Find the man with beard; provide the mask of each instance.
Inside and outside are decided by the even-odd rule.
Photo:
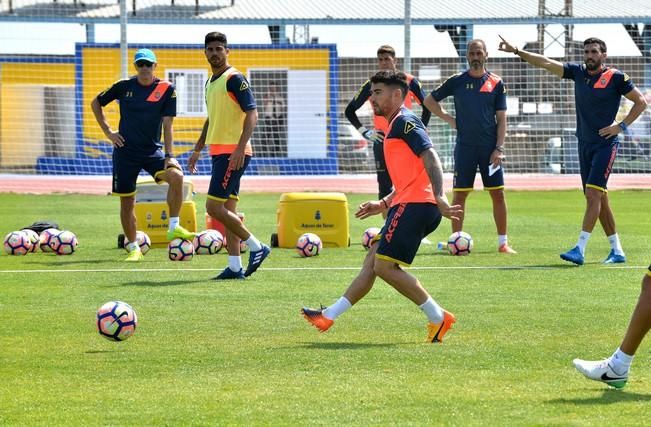
[[[383,143],[388,127],[388,123],[384,117],[374,114],[373,119],[374,129],[368,129],[363,126],[356,113],[371,96],[371,81],[367,80],[360,88],[345,109],[345,114],[350,123],[357,128],[364,138],[372,144],[378,185],[378,197],[382,198],[392,191],[392,182],[387,170],[383,149]],[[378,47],[377,53],[378,69],[397,71],[397,60],[394,48],[388,45]],[[408,80],[409,90],[404,102],[406,107],[411,109],[413,101],[423,104],[424,94],[419,81],[412,75],[405,73]],[[421,119],[425,127],[427,127],[431,114],[423,105]]]
[[[576,246],[559,256],[564,260],[579,265],[583,265],[586,245],[597,220],[599,220],[610,243],[612,249],[602,263],[624,263],[626,259],[616,229],[614,216],[609,203],[607,191],[607,182],[612,169],[619,145],[618,134],[626,130],[646,108],[646,102],[643,95],[633,84],[628,75],[614,68],[608,67],[604,64],[607,57],[607,50],[605,42],[597,38],[589,38],[584,41],[584,64],[562,63],[544,56],[522,50],[510,44],[500,36],[502,40],[499,46],[499,50],[513,53],[532,65],[545,69],[561,78],[575,80],[575,90],[578,146],[581,178],[586,204],[582,227]],[[633,106],[625,118],[617,124],[615,120],[622,95],[633,102]]]
[[[408,92],[408,76],[403,72],[383,69],[371,77],[370,98],[375,114],[384,117],[388,125],[383,147],[388,171],[395,188],[387,195],[376,201],[369,201],[361,204],[355,216],[361,220],[388,210],[385,226],[375,239],[363,262],[361,270],[342,296],[330,307],[315,309],[304,307],[301,312],[305,319],[323,333],[327,331],[337,318],[362,299],[372,288],[378,276],[419,307],[428,319],[428,331],[427,342],[439,344],[456,320],[453,314],[445,310],[430,296],[418,279],[402,268],[411,264],[423,238],[437,228],[443,216],[454,219],[461,213],[460,206],[450,206],[443,190],[443,176],[441,163],[422,121],[402,104]]]
[[[487,52],[484,40],[475,39],[469,42],[467,48],[467,59],[470,67],[467,71],[453,75],[431,93],[424,101],[426,107],[457,131],[454,159],[453,204],[460,205],[465,212],[466,198],[473,189],[476,172],[479,167],[484,189],[489,191],[493,206],[493,215],[496,225],[498,237],[498,252],[512,254],[516,253],[508,243],[507,228],[507,208],[504,192],[504,181],[502,163],[504,159],[506,127],[506,89],[500,77],[486,70]],[[438,102],[450,96],[454,98],[456,117],[449,114]],[[462,231],[464,218],[463,213],[458,220],[452,220],[452,232]]]
[[[197,171],[196,164],[204,146],[208,144],[212,162],[211,178],[206,203],[206,211],[225,226],[228,245],[228,265],[214,280],[235,279],[243,279],[254,273],[270,253],[270,248],[259,241],[246,227],[236,213],[241,178],[253,154],[249,140],[256,125],[258,116],[256,102],[248,82],[242,74],[228,63],[229,50],[226,35],[218,32],[210,32],[205,37],[205,55],[211,67],[212,75],[205,85],[205,98],[208,116],[193,152],[188,161],[188,168],[193,173]],[[240,240],[244,241],[251,250],[247,268],[243,270],[240,254]]]

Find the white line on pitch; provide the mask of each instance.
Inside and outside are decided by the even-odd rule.
[[[172,269],[158,268],[148,269],[144,268],[140,269],[66,269],[44,270],[0,270],[0,273],[16,274],[29,273],[103,273],[108,272],[112,273],[127,272],[204,272],[208,271],[213,272],[217,270],[216,268],[204,268]],[[409,270],[546,270],[559,269],[559,266],[424,266],[420,267],[410,267]],[[264,268],[258,271],[320,271],[343,270],[360,270],[360,266],[354,267],[274,267]],[[647,265],[639,266],[627,265],[629,266],[615,266],[601,267],[604,269],[646,269]],[[567,268],[564,264],[562,267]]]

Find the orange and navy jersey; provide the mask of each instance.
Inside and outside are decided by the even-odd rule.
[[[438,102],[450,96],[454,97],[457,133],[457,144],[468,146],[486,146],[495,147],[497,140],[497,132],[496,111],[507,110],[506,101],[506,89],[501,78],[497,75],[486,71],[480,78],[472,77],[467,71],[451,76],[431,93],[432,97]]]
[[[628,75],[614,68],[604,68],[601,73],[594,75],[589,74],[584,64],[577,64],[565,63],[563,67],[563,78],[574,80],[575,84],[576,111],[577,125],[576,136],[581,143],[610,143],[612,138],[608,139],[599,135],[599,129],[612,125],[620,105],[621,96],[625,95],[635,88]]]
[[[394,185],[395,195],[392,199],[392,205],[403,203],[436,203],[431,182],[424,165],[421,155],[424,151],[434,147],[421,120],[411,111],[403,106],[390,122],[384,142],[384,154],[388,172]]]
[[[355,112],[371,97],[371,81],[367,80],[360,88],[348,105],[345,111],[346,116],[352,125],[359,129],[362,125]],[[423,105],[425,96],[420,83],[413,75],[406,73],[409,87],[409,91],[405,99],[404,104],[407,108],[411,108],[413,102]],[[381,131],[386,134],[389,125],[386,119],[382,116],[374,115],[373,121],[375,129]],[[423,106],[421,120],[426,127],[432,114]]]
[[[114,100],[118,100],[120,112],[119,132],[125,140],[125,148],[129,151],[150,154],[163,146],[160,141],[163,117],[176,117],[176,94],[174,86],[170,82],[156,78],[150,86],[144,86],[139,83],[136,76],[131,78],[118,81],[97,96],[98,101],[102,107],[108,104]]]

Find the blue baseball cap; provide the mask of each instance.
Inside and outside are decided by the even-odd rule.
[[[144,49],[139,49],[136,53],[134,57],[134,63],[135,63],[142,60],[142,61],[146,61],[152,63],[156,63],[157,61],[156,57],[154,53],[154,52],[149,49],[143,48]]]

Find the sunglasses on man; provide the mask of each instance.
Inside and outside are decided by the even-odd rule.
[[[151,68],[153,65],[153,63],[146,61],[138,61],[137,60],[136,65],[138,68],[147,67]]]

